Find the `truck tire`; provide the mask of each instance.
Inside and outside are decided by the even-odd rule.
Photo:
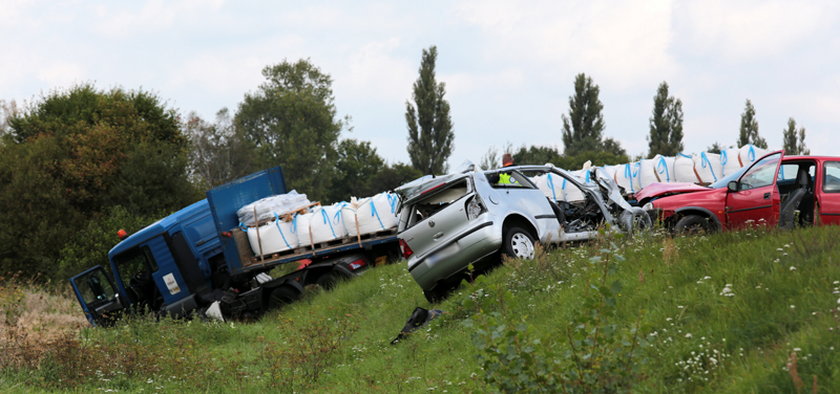
[[[674,226],[674,233],[679,235],[700,234],[707,234],[713,232],[714,228],[707,218],[700,215],[690,214],[679,219]]]
[[[502,250],[503,254],[511,258],[528,259],[533,259],[535,254],[535,244],[534,239],[530,233],[520,227],[513,226],[505,230],[503,241]]]
[[[351,278],[352,277],[342,270],[333,269],[322,275],[316,280],[316,284],[320,286],[324,290],[331,290],[340,282]]]
[[[268,298],[268,308],[273,309],[278,308],[291,303],[295,301],[301,297],[301,294],[299,290],[289,285],[282,285],[271,289]]]

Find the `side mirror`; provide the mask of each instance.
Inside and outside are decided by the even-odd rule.
[[[728,191],[733,192],[738,192],[740,188],[738,181],[730,181],[727,185],[727,187]]]

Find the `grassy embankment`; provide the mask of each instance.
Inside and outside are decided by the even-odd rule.
[[[331,292],[314,292],[301,301],[256,322],[215,323],[135,320],[110,329],[72,329],[43,341],[34,354],[27,353],[26,341],[5,332],[5,351],[17,349],[23,357],[5,358],[0,373],[0,391],[53,389],[77,391],[105,390],[134,391],[164,390],[253,391],[389,392],[526,390],[581,391],[607,387],[645,392],[702,391],[745,392],[802,391],[840,392],[840,268],[839,227],[766,233],[755,231],[676,239],[655,236],[601,242],[568,249],[553,250],[530,262],[512,261],[492,274],[465,285],[446,301],[434,306],[446,313],[395,346],[389,344],[415,306],[429,306],[401,263],[377,268]],[[6,302],[7,328],[16,318]]]

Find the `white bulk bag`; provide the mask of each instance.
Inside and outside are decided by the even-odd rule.
[[[585,199],[585,197],[581,189],[576,186],[572,183],[567,181],[564,178],[561,187],[563,191],[564,200],[571,202],[577,201],[581,201]],[[572,171],[571,174],[577,177],[579,181],[586,183],[590,183],[589,172],[588,170],[578,170],[576,171]]]
[[[721,151],[720,158],[721,164],[723,168],[722,175],[725,176],[729,175],[739,170],[743,165],[740,158],[740,149],[736,148],[730,148]]]
[[[548,173],[536,176],[532,179],[537,186],[544,194],[546,196],[550,198],[554,201],[559,201],[564,199],[563,184],[565,182],[565,178],[559,176],[551,173]]]
[[[295,221],[285,222],[275,216],[275,220],[266,223],[261,226],[252,228],[246,228],[250,246],[255,255],[267,255],[281,252],[296,248],[299,243],[295,227]]]
[[[694,168],[697,172],[697,174],[700,178],[699,182],[707,184],[717,182],[723,175],[723,168],[721,164],[721,155],[707,152],[701,152],[699,156],[696,155],[693,157],[694,161]]]
[[[356,206],[355,212],[359,230],[359,234],[370,234],[390,229],[396,227],[398,220],[396,213],[396,196],[392,196],[386,193],[381,193],[373,197],[355,201],[352,205]],[[349,227],[354,227],[353,223],[345,223]]]
[[[675,158],[674,165],[674,174],[673,178],[675,182],[688,182],[692,183],[703,182],[698,177],[698,175],[695,171],[695,161],[693,155],[688,155],[680,152]]]
[[[641,189],[639,179],[639,175],[641,164],[640,162],[635,162],[633,163],[629,163],[617,166],[616,176],[615,177],[616,183],[624,189],[625,193],[632,194],[640,190]]]
[[[669,169],[668,158],[658,155],[651,159],[645,159],[640,161],[639,180],[640,187],[645,187],[652,183],[658,182],[663,183],[671,182],[671,174],[673,171],[673,158],[670,158],[671,164]]]
[[[615,182],[617,170],[616,166],[605,165],[605,166],[600,167],[599,166],[597,171],[601,174],[602,177],[605,177],[611,179]]]
[[[311,237],[311,231],[310,224],[314,217],[314,213],[309,213],[303,214],[298,214],[294,216],[295,225],[296,229],[296,233],[298,237],[298,247],[309,247],[313,245]]]
[[[347,236],[347,232],[342,219],[341,211],[341,207],[336,205],[323,206],[314,210],[310,219],[309,226],[311,237],[311,243],[316,244],[343,238]]]
[[[251,227],[257,222],[270,219],[277,214],[283,214],[304,208],[311,203],[307,198],[306,194],[300,194],[293,190],[288,193],[271,196],[256,201],[246,205],[237,210],[237,215],[240,222]],[[256,210],[256,220],[253,218]]]
[[[739,157],[743,166],[747,166],[765,155],[771,151],[759,148],[751,144],[749,144],[740,148]]]

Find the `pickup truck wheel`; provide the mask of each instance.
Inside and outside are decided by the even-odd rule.
[[[677,234],[687,235],[694,234],[705,234],[713,232],[713,228],[708,219],[699,215],[688,215],[679,219],[674,226],[674,233]]]
[[[271,310],[293,302],[300,298],[301,295],[298,290],[290,286],[284,285],[272,289],[268,298],[268,306]]]
[[[505,232],[503,240],[503,253],[511,258],[529,259],[533,259],[535,254],[535,244],[533,238],[529,232],[519,227],[510,227]]]

